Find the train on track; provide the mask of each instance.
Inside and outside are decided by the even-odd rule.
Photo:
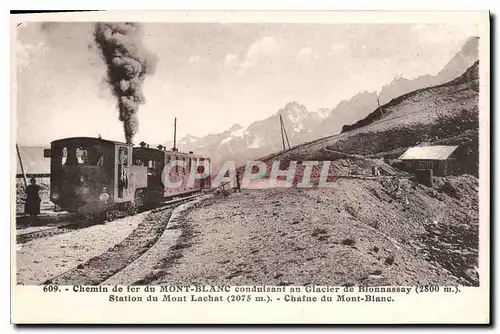
[[[155,207],[166,200],[190,195],[201,191],[210,187],[210,169],[210,158],[190,153],[182,153],[175,149],[169,151],[162,147],[151,148],[143,142],[139,147],[124,143],[89,137],[75,137],[56,140],[51,143],[51,148],[44,152],[44,156],[50,159],[50,199],[59,209],[72,213],[76,213],[89,217],[111,221],[121,214],[133,215],[143,208]],[[192,171],[206,175],[191,182],[187,182]],[[178,186],[166,187],[165,177]],[[164,168],[172,161],[181,162],[171,168]]]

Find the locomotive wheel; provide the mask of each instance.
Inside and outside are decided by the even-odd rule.
[[[116,218],[116,213],[113,211],[107,211],[106,214],[106,221],[111,222],[115,220]]]
[[[142,191],[138,190],[139,191],[136,191],[133,203],[131,203],[132,214],[136,214],[139,210],[139,209],[143,207],[145,202],[144,194]]]
[[[135,201],[129,203],[127,210],[128,215],[132,216],[138,213],[138,207]]]

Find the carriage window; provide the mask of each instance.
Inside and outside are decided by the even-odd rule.
[[[77,160],[79,165],[88,165],[88,154],[87,150],[80,147],[76,149],[76,154]]]
[[[80,149],[83,162],[84,165],[99,166],[103,166],[104,162],[104,157],[103,153],[100,148],[100,146],[94,145],[96,146],[91,146],[87,148],[81,148],[77,149],[77,156],[79,155],[78,151]]]
[[[192,160],[191,163],[191,170],[190,170],[191,172],[196,170],[197,163],[197,159],[195,158],[190,159]]]
[[[161,169],[161,163],[159,160],[155,159],[147,159],[146,162],[145,167],[146,165],[148,169],[148,173],[151,175],[156,175],[157,173],[161,173],[160,167]]]
[[[58,153],[62,153],[62,158],[61,156],[62,160],[62,165],[65,165],[67,160],[67,148],[65,147]]]
[[[157,160],[150,159],[152,160],[148,160],[148,172],[154,174],[156,174],[157,170],[156,172],[157,166],[158,165],[156,161]]]
[[[98,157],[96,161],[96,166],[100,166],[100,167],[104,166],[104,157],[103,153],[100,152],[98,155]]]
[[[103,166],[104,162],[104,158],[103,153],[99,145],[69,145],[69,146],[61,148],[55,152],[61,160],[61,165],[66,166],[77,166],[81,165],[94,166]]]
[[[79,163],[80,162],[77,156],[76,148],[77,147],[72,146],[65,148],[66,150],[66,159],[64,164],[67,166],[77,166]]]
[[[192,160],[191,158],[188,158],[188,165],[187,170],[189,174],[191,172],[191,168]]]
[[[124,166],[128,166],[128,151],[126,147],[120,147],[119,149],[119,153],[118,155],[119,159],[118,163],[124,165]]]

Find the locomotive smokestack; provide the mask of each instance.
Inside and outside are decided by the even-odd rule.
[[[108,82],[112,89],[113,94],[117,99],[117,104],[119,111],[119,118],[123,123],[126,142],[130,144],[134,136],[138,130],[138,123],[137,114],[140,104],[146,103],[142,91],[142,85],[147,74],[153,73],[157,61],[156,57],[145,50],[141,42],[142,32],[140,24],[136,23],[95,23],[94,39],[101,51],[102,57],[107,66],[107,70]]]

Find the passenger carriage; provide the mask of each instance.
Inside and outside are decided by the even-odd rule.
[[[169,151],[162,148],[150,148],[143,145],[133,149],[133,153],[135,164],[139,165],[143,165],[147,167],[147,191],[144,197],[147,203],[157,203],[167,198],[188,195],[210,187],[210,177],[194,180],[191,185],[188,181],[190,176],[193,172],[203,173],[204,161],[207,160],[209,167],[210,159],[191,153],[184,153],[176,151]],[[166,187],[166,181],[167,176],[172,184],[179,184],[178,186]],[[173,161],[179,161],[184,167],[177,165],[173,165]]]

